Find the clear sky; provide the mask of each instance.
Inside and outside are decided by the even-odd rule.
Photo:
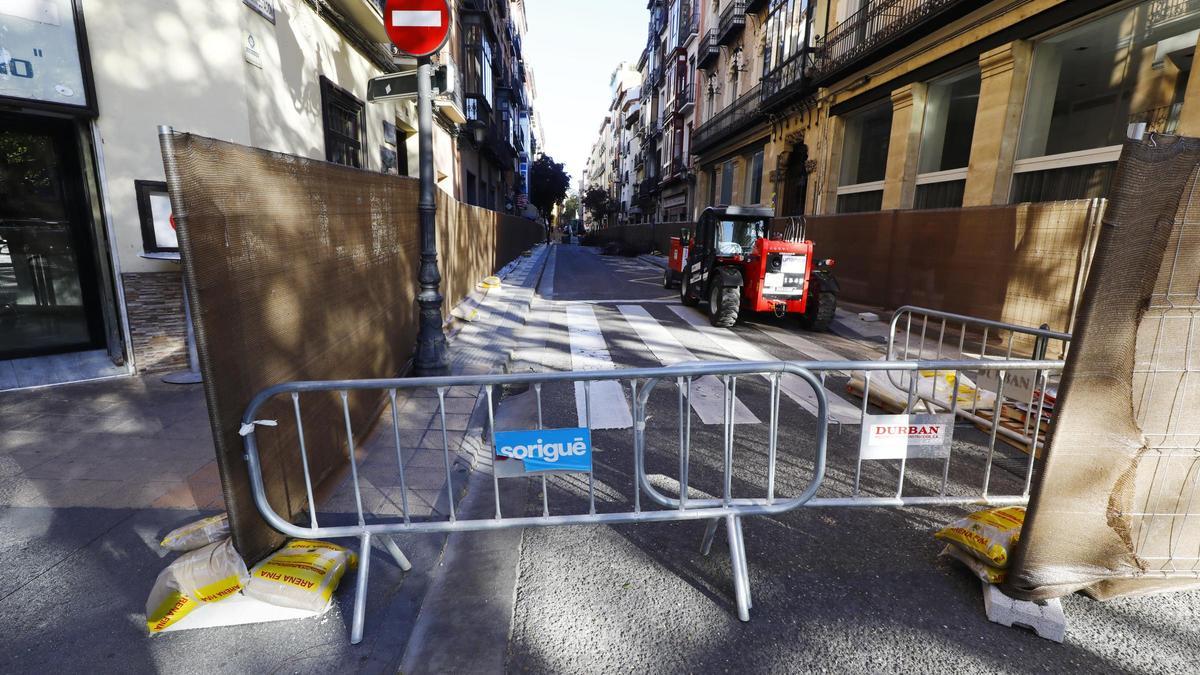
[[[543,124],[546,143],[545,152],[566,165],[572,177],[572,189],[576,189],[587,159],[611,100],[609,82],[612,73],[621,61],[636,62],[646,44],[649,16],[645,0],[525,0],[528,31],[525,46],[526,57],[534,72],[538,94],[537,105]]]

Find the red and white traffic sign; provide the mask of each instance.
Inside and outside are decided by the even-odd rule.
[[[450,8],[447,0],[387,0],[384,19],[389,37],[398,50],[409,55],[419,57],[430,55],[438,51],[445,43],[449,35],[451,24]]]

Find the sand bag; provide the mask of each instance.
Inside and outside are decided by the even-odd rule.
[[[977,559],[993,567],[1002,569],[1007,568],[1012,552],[1012,547],[1018,542],[1025,515],[1025,507],[1014,507],[997,508],[976,512],[953,523],[935,534],[936,538],[954,544]]]
[[[947,544],[940,555],[956,560],[961,563],[980,579],[990,584],[1000,584],[1007,578],[1007,570],[994,567],[979,560],[953,544]]]
[[[354,554],[342,547],[325,542],[310,540],[293,540],[253,568],[245,591],[246,595],[275,605],[318,612],[326,608],[347,567],[354,567],[356,560]]]
[[[163,548],[174,551],[183,552],[192,551],[216,542],[221,541],[229,537],[230,531],[227,514],[223,514],[202,519],[176,529],[166,535],[160,543]]]
[[[221,601],[233,596],[243,589],[249,577],[244,561],[234,548],[231,540],[227,539],[185,554],[176,560],[159,574],[146,605],[147,626],[151,634],[156,634],[182,619],[201,604]]]

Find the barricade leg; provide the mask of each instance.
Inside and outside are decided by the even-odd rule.
[[[381,536],[385,546],[401,570],[406,572],[411,570],[412,566],[410,562],[398,546],[390,536]]]
[[[358,574],[356,586],[356,593],[351,632],[350,644],[359,644],[362,639],[364,627],[370,559],[371,555],[371,533],[364,533],[361,537]]]
[[[719,523],[719,519],[711,519],[708,523],[702,542],[701,551],[704,556],[709,555],[711,548]]]
[[[749,621],[750,599],[749,584],[745,554],[739,518],[731,515],[725,517],[736,601],[739,619],[744,622]]]

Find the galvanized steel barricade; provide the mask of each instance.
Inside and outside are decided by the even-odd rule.
[[[949,483],[955,427],[951,421],[944,444],[932,456],[889,447],[881,456],[867,453],[870,429],[876,429],[880,407],[872,402],[871,380],[907,384],[904,414],[914,413],[919,400],[944,413],[935,394],[922,399],[919,383],[923,373],[952,373],[957,384],[964,372],[993,373],[1003,381],[1005,371],[1035,371],[1042,382],[1063,367],[1062,361],[1015,359],[999,361],[962,358],[945,360],[698,363],[663,368],[431,378],[288,383],[263,391],[250,403],[243,420],[246,454],[256,505],[271,526],[292,538],[359,539],[360,562],[351,632],[353,644],[362,638],[372,539],[379,539],[403,570],[411,566],[390,535],[405,533],[444,533],[511,528],[709,520],[702,547],[707,554],[720,523],[725,523],[738,617],[747,621],[752,603],[742,525],[743,517],[781,515],[803,506],[892,507],[918,505],[1006,505],[1027,503],[1034,466],[1034,452],[1020,468],[1002,466],[1011,475],[1008,489],[996,495],[990,488],[997,453],[997,431],[979,435],[971,449],[959,449],[958,470],[972,477]],[[583,420],[591,420],[592,388],[603,382],[626,383],[634,419],[631,431],[603,431],[620,448],[604,455],[606,464],[631,468],[626,487],[598,513],[594,464],[587,477],[586,497],[577,513],[552,514],[543,474],[542,515],[506,516],[501,507],[498,471],[491,471],[496,510],[486,518],[464,518],[455,511],[451,451],[446,430],[446,392],[453,387],[483,387],[490,453],[495,463],[496,388],[528,386],[537,398],[538,428],[542,428],[543,390],[548,387],[584,382]],[[391,415],[403,517],[368,520],[363,504],[353,428],[347,414],[343,430],[348,442],[357,524],[325,527],[319,523],[304,440],[300,399],[303,394],[335,392],[346,409],[347,392],[372,389],[385,391],[393,403]],[[448,518],[423,520],[410,517],[403,452],[395,403],[399,392],[421,388],[434,389],[438,402],[435,419],[441,419],[441,465],[447,477]],[[291,397],[299,440],[296,458],[304,464],[310,523],[303,526],[289,522],[273,510],[265,491],[256,435],[277,421],[259,419],[259,408],[277,396]],[[842,468],[837,481],[826,483],[832,396],[840,402],[843,419],[846,406],[835,391],[847,377],[852,392],[856,378],[862,381],[862,402],[856,410],[861,439],[857,461]],[[767,420],[749,447],[766,449],[762,456],[735,448],[748,426],[736,421],[753,398],[766,400]],[[720,424],[694,425],[693,399],[703,388],[721,398]],[[663,420],[662,435],[649,435],[652,404],[656,420]],[[1044,394],[1030,413],[1041,419],[1045,404]],[[802,417],[780,409],[784,401],[804,413]],[[924,470],[931,456],[940,463],[932,474]],[[780,489],[781,458],[790,474]],[[849,441],[844,418],[836,440]],[[755,393],[744,400],[739,394],[739,382]],[[761,475],[745,468],[756,460],[765,470]],[[864,462],[870,462],[868,485],[864,486]],[[661,470],[654,474],[646,467],[650,459]],[[705,493],[704,480],[720,477]],[[944,407],[954,412],[958,395]]]

